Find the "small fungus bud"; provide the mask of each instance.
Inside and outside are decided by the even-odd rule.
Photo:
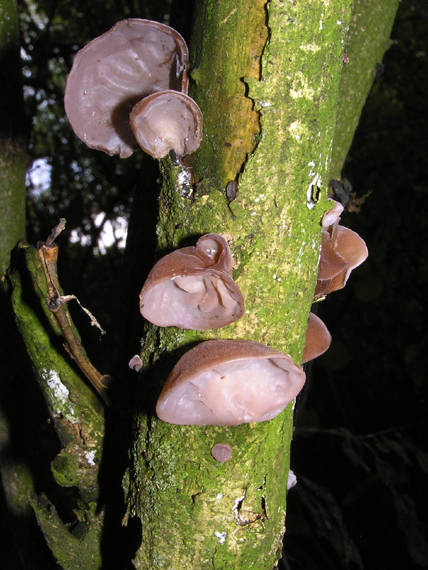
[[[287,486],[287,491],[294,487],[297,483],[297,478],[294,472],[290,469],[288,473]]]
[[[203,120],[201,111],[195,101],[187,95],[173,90],[165,90],[145,97],[134,106],[130,114],[130,124],[134,135],[140,147],[148,154],[154,158],[161,158],[165,156],[172,150],[179,156],[187,155],[195,151],[200,145],[202,138],[202,128]]]
[[[140,293],[140,309],[144,318],[159,326],[174,326],[185,329],[204,330],[223,327],[240,318],[244,311],[244,302],[241,292],[231,276],[232,268],[232,257],[227,242],[218,234],[206,234],[197,241],[196,245],[176,250],[160,259],[152,269]]]
[[[225,462],[229,460],[232,456],[232,449],[229,444],[216,443],[211,449],[211,454],[214,459],[219,462]]]
[[[139,355],[134,355],[130,360],[128,364],[129,368],[137,372],[138,372],[142,369],[143,365],[141,359]]]
[[[332,208],[323,215],[322,224],[322,228],[327,231],[332,231],[332,228],[338,227],[337,226],[344,209],[343,205],[339,202],[334,200],[330,200],[333,204]]]
[[[328,211],[324,216],[322,224],[322,235],[321,252],[314,298],[317,299],[329,293],[340,289],[345,286],[351,272],[354,269],[364,262],[368,255],[367,247],[363,239],[355,232],[345,227],[338,224],[343,208],[340,203],[334,202],[332,210]]]
[[[188,83],[188,47],[180,34],[165,24],[137,18],[130,18],[119,22],[111,29],[93,40],[77,53],[67,79],[64,104],[67,116],[76,135],[88,146],[105,152],[110,155],[119,154],[122,159],[131,155],[136,147],[136,142],[129,124],[129,112],[137,102],[148,95],[159,91],[173,89],[187,93]]]
[[[306,340],[302,358],[302,364],[314,359],[324,353],[329,347],[331,343],[331,336],[325,324],[318,316],[311,312],[309,315],[307,330],[306,335]]]
[[[300,391],[305,381],[305,372],[292,361],[290,356],[256,342],[237,340],[213,340],[203,342],[185,353],[172,370],[157,401],[156,410],[159,419],[174,424],[195,425],[233,425],[270,420],[281,412]]]

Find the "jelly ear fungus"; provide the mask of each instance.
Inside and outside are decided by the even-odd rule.
[[[125,158],[132,154],[137,145],[129,123],[129,114],[133,106],[144,97],[160,91],[171,90],[187,93],[189,60],[187,44],[179,33],[165,24],[138,18],[130,18],[119,22],[108,31],[90,42],[76,54],[72,68],[67,79],[65,94],[65,108],[67,116],[76,135],[89,147]]]
[[[334,202],[332,209],[324,214],[322,225],[322,235],[321,252],[314,298],[316,300],[334,291],[341,289],[345,286],[351,272],[362,263],[364,262],[368,255],[367,247],[363,239],[355,232],[346,227],[339,225],[340,216],[344,208],[338,202]]]
[[[203,120],[201,111],[193,99],[186,94],[171,90],[165,90],[145,97],[134,106],[129,117],[130,123],[134,136],[142,150],[154,158],[164,158],[172,149],[179,157],[190,154],[198,148],[202,139],[202,132]]]
[[[203,342],[186,352],[176,364],[168,377],[157,402],[156,411],[159,419],[173,424],[230,426],[245,423],[267,421],[279,414],[296,396],[302,388],[305,381],[305,372],[295,364],[289,355],[256,342],[241,340],[212,340]]]
[[[174,326],[185,329],[205,330],[223,327],[240,318],[244,311],[244,300],[238,287],[231,277],[232,267],[232,258],[228,244],[219,234],[206,234],[197,241],[196,245],[179,249],[161,258],[152,269],[140,293],[140,311],[147,320],[159,326]]]

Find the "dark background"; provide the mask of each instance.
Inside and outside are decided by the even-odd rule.
[[[428,4],[421,0],[402,0],[392,34],[393,44],[374,74],[373,86],[343,172],[354,205],[359,202],[359,212],[345,212],[341,221],[365,238],[370,254],[368,260],[353,273],[345,289],[332,294],[316,308],[334,336],[330,351],[308,367],[308,382],[297,403],[291,466],[299,483],[288,493],[286,555],[280,566],[291,570],[399,568],[428,568],[427,516],[428,452],[426,446],[426,355],[428,351],[424,309],[428,271],[425,222],[428,193],[427,163],[428,103]],[[130,312],[135,312],[135,299],[153,256],[157,166],[140,152],[123,162],[88,149],[73,136],[64,115],[62,100],[66,75],[76,50],[123,18],[136,15],[169,23],[189,41],[192,2],[168,0],[154,2],[78,0],[40,0],[30,11],[29,4],[21,2],[21,21],[29,170],[42,158],[51,168],[51,185],[44,190],[28,179],[27,240],[33,243],[46,238],[60,217],[67,218],[67,232],[57,240],[61,247],[60,274],[64,291],[74,293],[97,317],[109,334],[101,338],[82,312],[72,310],[90,356],[102,370],[115,371],[118,355],[137,353],[142,327],[140,319],[123,328]],[[130,220],[127,252],[115,243],[101,255],[97,242],[102,228],[93,221],[102,212],[105,223],[120,216]],[[140,266],[129,265],[138,247]],[[84,239],[79,243],[70,243],[72,232]],[[23,568],[12,558],[6,568]]]

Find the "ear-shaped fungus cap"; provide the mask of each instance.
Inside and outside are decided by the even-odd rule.
[[[187,95],[173,90],[165,90],[146,97],[137,103],[132,110],[129,118],[133,133],[140,147],[148,154],[154,158],[161,158],[167,155],[170,150],[174,150],[178,156],[183,156],[194,152],[200,145],[202,138],[202,130],[203,120],[201,111],[195,101]]]
[[[244,423],[265,421],[277,416],[300,391],[305,381],[305,375],[302,369],[293,362],[290,356],[256,342],[237,340],[213,340],[203,342],[187,352],[176,364],[168,377],[157,402],[156,411],[159,418],[164,421],[175,424],[194,425],[236,425]]]
[[[306,335],[306,340],[302,358],[302,364],[314,359],[324,353],[329,347],[331,343],[331,335],[323,321],[318,316],[311,312],[309,315],[307,330]]]
[[[174,326],[185,329],[205,330],[223,327],[240,318],[244,311],[244,302],[240,290],[230,275],[232,271],[232,257],[226,241],[218,234],[206,234],[197,241],[196,245],[176,250],[160,259],[152,269],[140,293],[140,309],[143,316],[152,323],[161,326]]]
[[[137,18],[131,18],[117,23],[113,28],[90,42],[76,54],[71,71],[68,76],[65,93],[65,108],[67,116],[76,135],[91,148],[101,150],[110,155],[119,154],[122,159],[131,155],[136,146],[136,142],[129,125],[129,112],[138,100],[148,95],[161,90],[172,89],[187,92],[188,84],[188,51],[186,43],[180,34],[165,24]]]
[[[363,239],[355,232],[345,227],[338,224],[343,207],[336,202],[332,209],[324,215],[322,226],[323,226],[322,235],[321,252],[314,298],[317,299],[329,293],[340,289],[345,286],[351,272],[354,269],[364,262],[368,255],[367,247]]]

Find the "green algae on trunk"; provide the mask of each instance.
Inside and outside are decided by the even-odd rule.
[[[376,78],[377,68],[381,63],[385,52],[391,45],[390,34],[400,0],[381,2],[374,0],[354,0],[352,7],[352,17],[343,55],[343,65],[340,84],[337,118],[335,129],[331,171],[332,178],[339,179],[342,167],[351,145],[365,101]]]
[[[297,363],[301,357],[307,321],[315,284],[321,233],[320,221],[327,206],[326,199],[344,45],[350,17],[351,0],[314,1],[309,3],[274,1],[266,3],[206,1],[198,4],[192,47],[192,94],[204,113],[205,131],[202,146],[179,166],[166,159],[161,164],[163,175],[158,228],[159,250],[170,250],[193,236],[216,231],[228,240],[235,259],[234,276],[244,295],[247,311],[239,321],[216,331],[182,331],[174,328],[154,329],[142,341],[143,361],[152,363],[151,376],[156,378],[154,392],[158,392],[164,373],[193,342],[210,338],[231,338],[254,340],[291,354]],[[128,515],[142,519],[142,544],[133,560],[137,568],[272,568],[280,556],[284,529],[285,497],[292,426],[292,405],[271,421],[232,427],[173,426],[159,421],[148,404],[148,413],[140,415],[137,434],[131,453],[131,466],[125,484],[128,495]],[[216,442],[229,444],[234,452],[230,461],[218,464],[209,452]],[[224,189],[230,180],[238,180],[238,193],[229,204]],[[184,188],[181,182],[187,176],[193,183]]]
[[[1,229],[0,236],[0,277],[5,273],[10,261],[10,253],[17,242],[25,237],[25,173],[27,157],[26,153],[24,131],[24,114],[22,90],[20,71],[19,46],[18,12],[15,0],[0,0],[0,82],[2,86],[0,93],[0,222]]]
[[[72,487],[74,499],[64,490],[64,500],[71,500],[77,526],[81,521],[81,536],[77,537],[70,531],[70,525],[64,523],[55,505],[42,494],[35,495],[32,484],[28,486],[28,495],[26,499],[33,509],[39,525],[54,556],[63,568],[79,568],[82,560],[88,560],[87,569],[100,568],[100,549],[103,514],[95,508],[99,493],[98,479],[104,433],[103,409],[98,398],[77,372],[62,346],[62,339],[57,322],[46,305],[46,281],[37,249],[21,242],[14,251],[14,261],[8,276],[10,288],[10,298],[17,326],[32,364],[34,379],[44,397],[52,425],[61,447],[50,466],[52,476],[59,489]]]

